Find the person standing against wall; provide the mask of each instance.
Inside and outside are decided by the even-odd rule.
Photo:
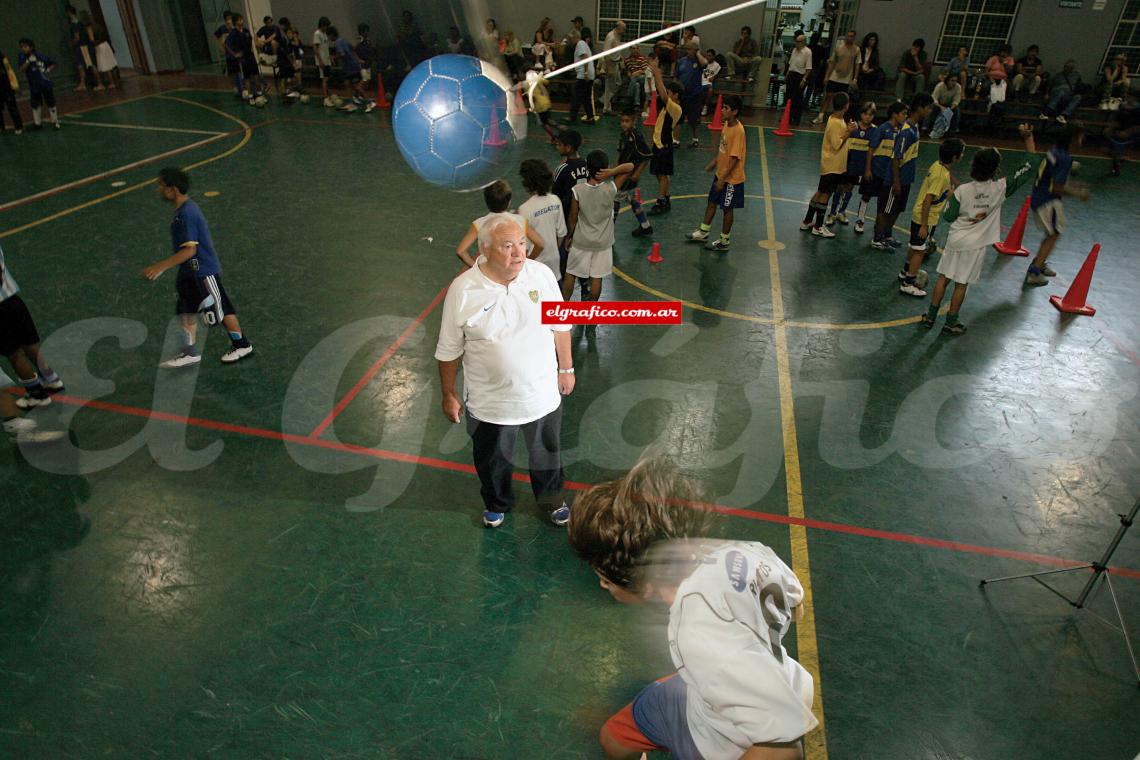
[[[785,97],[791,103],[790,110],[790,120],[792,124],[798,126],[802,118],[804,93],[812,70],[812,52],[807,46],[806,36],[801,32],[795,35],[793,49],[788,59],[788,64],[786,72],[786,82]]]

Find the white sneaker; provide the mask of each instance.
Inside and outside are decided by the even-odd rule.
[[[698,229],[687,234],[686,240],[690,242],[701,242],[706,241],[709,237],[709,233]]]
[[[1067,123],[1067,118],[1063,115],[1058,115],[1056,118],[1057,123],[1064,125],[1068,124]]]
[[[836,216],[832,214],[828,214],[825,221],[825,226],[829,227],[833,226],[836,222]]]
[[[907,283],[905,282],[900,285],[899,290],[900,293],[917,297],[924,297],[928,294],[926,291],[918,287],[917,283]]]
[[[348,103],[337,109],[342,112],[349,113],[354,112],[358,110],[358,106],[352,103]]]
[[[60,440],[66,436],[65,431],[44,431],[39,429],[36,421],[26,418],[14,418],[3,423],[4,430],[17,442],[23,444],[44,444]]]
[[[329,108],[334,107],[334,104],[331,98],[325,98],[323,102],[324,107]]]
[[[45,407],[51,405],[52,399],[48,396],[38,398],[26,395],[15,399],[16,406],[22,410],[28,410],[40,407]]]
[[[180,353],[160,363],[159,367],[165,369],[172,369],[185,367],[200,363],[202,355],[192,354],[186,351],[181,351]]]
[[[846,212],[841,212],[834,216],[835,220],[839,222],[842,225],[848,225],[849,221],[848,216]]]
[[[691,148],[696,148],[700,147],[700,142],[699,138],[693,138],[690,143]]]
[[[813,229],[813,224],[810,222],[804,222],[799,226],[800,231],[807,231]]]
[[[814,118],[811,123],[814,125],[818,125],[823,123],[823,116],[822,112]]]
[[[836,237],[836,234],[825,226],[826,227],[816,227],[811,230],[813,235],[825,238],[832,238]]]
[[[377,106],[376,101],[369,101],[365,107],[365,113],[371,113]]]
[[[253,349],[252,345],[247,345],[243,347],[231,347],[231,349],[221,356],[222,363],[232,363],[236,362],[252,353]]]

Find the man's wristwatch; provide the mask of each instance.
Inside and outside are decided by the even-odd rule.
[[[558,371],[559,374],[574,374],[575,371],[573,367],[565,369],[559,368]]]

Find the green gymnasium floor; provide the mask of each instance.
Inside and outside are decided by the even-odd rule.
[[[466,437],[439,414],[434,348],[442,291],[459,267],[452,247],[482,208],[481,196],[431,190],[398,157],[384,111],[346,116],[314,105],[247,109],[225,92],[181,90],[69,115],[64,130],[1,138],[0,242],[68,388],[64,399],[36,417],[71,428],[71,444],[33,452],[0,445],[0,756],[12,758],[597,758],[596,729],[649,679],[669,672],[660,618],[615,604],[526,497],[502,530],[478,528],[479,498]],[[816,676],[824,729],[809,737],[810,759],[1127,759],[1140,750],[1140,699],[1121,636],[1026,580],[978,590],[978,579],[1098,559],[1140,489],[1135,222],[1140,169],[1107,181],[1105,161],[1084,158],[1079,177],[1094,186],[1092,202],[1068,204],[1069,229],[1052,261],[1058,281],[1038,290],[1021,287],[1026,260],[991,256],[962,313],[969,333],[949,339],[915,325],[925,303],[897,294],[899,255],[873,251],[847,227],[831,242],[800,234],[797,226],[817,177],[819,135],[808,130],[786,139],[748,128],[747,201],[726,256],[682,244],[702,211],[711,146],[679,150],[673,213],[655,222],[666,262],[652,267],[623,213],[607,299],[682,298],[687,304],[681,327],[603,327],[575,342],[578,388],[565,404],[566,473],[576,487],[617,475],[653,444],[703,473],[726,534],[771,544],[811,588],[811,613],[786,642]],[[211,332],[200,369],[161,375],[154,366],[172,343],[173,275],[148,284],[137,272],[168,253],[170,208],[152,190],[158,166],[191,166],[192,190],[210,222],[230,290],[257,353],[234,367],[219,364],[223,335]],[[1140,536],[1130,534],[1115,555],[1115,588],[1134,637],[1140,637]],[[1095,318],[1062,318],[1046,300],[1067,287],[1093,243],[1103,244],[1091,291]],[[616,146],[616,119],[584,129],[588,148]],[[555,151],[532,133],[527,152],[557,163]],[[1086,577],[1076,573],[1056,583],[1074,594]],[[924,144],[919,173],[937,153]],[[1092,606],[1112,616],[1107,597]]]

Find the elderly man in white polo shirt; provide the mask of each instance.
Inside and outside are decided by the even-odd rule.
[[[480,479],[484,526],[499,527],[513,506],[512,464],[517,436],[520,431],[528,449],[531,482],[537,504],[548,512],[555,525],[565,526],[571,511],[561,498],[563,479],[560,455],[561,396],[573,392],[574,379],[569,325],[542,325],[541,302],[563,300],[556,280],[548,266],[527,258],[527,237],[512,215],[498,213],[487,218],[479,233],[480,256],[474,266],[452,281],[444,302],[441,327],[436,350],[442,388],[442,408],[445,418],[459,424],[466,405],[467,430],[473,440],[474,463]],[[462,402],[455,386],[461,362],[464,378]]]

